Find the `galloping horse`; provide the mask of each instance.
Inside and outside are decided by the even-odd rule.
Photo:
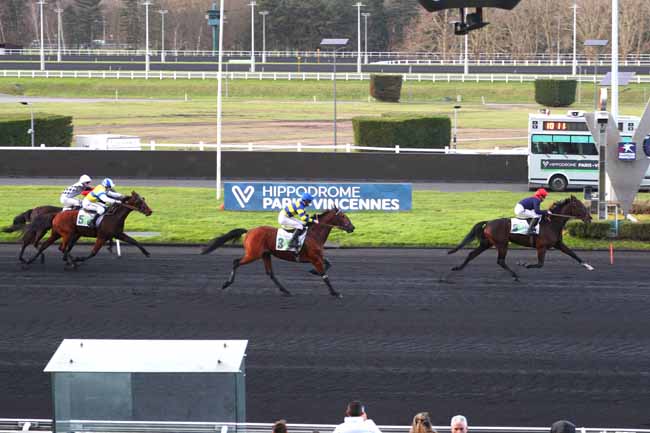
[[[74,210],[58,213],[52,221],[52,233],[49,239],[42,244],[35,256],[26,263],[31,264],[42,252],[58,239],[63,238],[59,248],[64,254],[63,259],[69,267],[76,268],[76,263],[87,260],[95,256],[105,243],[115,238],[135,246],[148,258],[150,254],[137,241],[124,233],[124,223],[129,214],[134,210],[142,213],[146,216],[150,216],[152,212],[143,198],[133,191],[130,196],[125,197],[124,201],[113,204],[105,214],[98,228],[78,227],[76,222],[79,211]],[[71,249],[81,236],[97,238],[95,244],[90,254],[83,258],[73,258],[70,254]]]
[[[514,279],[518,279],[517,274],[509,268],[505,262],[509,241],[526,247],[537,248],[538,264],[526,264],[526,268],[543,268],[546,252],[551,248],[556,248],[573,258],[588,270],[593,270],[592,266],[582,261],[563,241],[562,232],[568,220],[573,217],[580,219],[586,223],[591,222],[591,215],[582,202],[572,195],[571,197],[555,203],[549,208],[552,213],[548,218],[541,221],[539,226],[540,234],[535,236],[516,234],[511,234],[511,221],[508,217],[489,221],[484,221],[477,223],[459,245],[447,253],[452,254],[475,239],[479,239],[479,246],[472,251],[461,265],[451,268],[455,271],[461,270],[472,260],[489,248],[495,246],[498,253],[497,263],[511,274]]]
[[[16,216],[13,221],[12,225],[2,229],[2,232],[9,233],[21,230],[24,232],[22,238],[23,245],[19,254],[19,260],[25,264],[23,257],[24,251],[28,245],[33,245],[37,248],[40,241],[51,227],[51,222],[56,214],[63,209],[60,207],[46,205],[30,209]],[[43,219],[38,225],[39,230],[27,230],[29,224],[33,223],[37,219]],[[44,262],[44,256],[41,256],[41,261]]]
[[[254,228],[249,231],[245,229],[235,229],[210,241],[203,249],[201,254],[208,254],[229,241],[237,239],[248,232],[243,243],[245,252],[243,257],[234,260],[232,269],[229,279],[221,286],[224,290],[234,282],[236,271],[239,266],[247,264],[262,258],[264,262],[266,273],[285,296],[291,296],[290,292],[278,281],[273,272],[271,260],[272,255],[284,260],[306,262],[312,263],[317,274],[321,276],[328,288],[331,295],[339,298],[343,297],[340,293],[334,290],[326,273],[330,266],[329,262],[324,257],[323,248],[333,226],[350,233],[354,231],[354,227],[350,220],[341,210],[335,208],[325,212],[318,216],[319,223],[311,225],[306,236],[303,247],[297,259],[292,251],[277,251],[276,246],[277,229],[269,226],[262,226]]]

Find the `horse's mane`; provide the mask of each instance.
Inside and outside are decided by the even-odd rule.
[[[569,197],[560,201],[556,202],[550,207],[550,211],[553,212],[557,212],[563,207],[569,203],[577,200],[575,196],[573,196],[573,195]]]
[[[320,214],[319,213],[318,218],[322,218],[323,217],[329,213],[334,212],[338,212],[339,210],[338,208],[334,207],[334,208],[326,210]]]

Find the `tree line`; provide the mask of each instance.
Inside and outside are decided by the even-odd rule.
[[[610,0],[523,0],[513,11],[486,9],[486,20],[492,24],[469,35],[469,48],[472,53],[510,53],[515,56],[532,53],[554,54],[572,52],[573,3],[577,4],[577,27],[579,52],[583,52],[582,42],[587,39],[609,39],[611,30]],[[266,45],[268,50],[315,50],[324,37],[350,38],[350,51],[356,50],[357,16],[356,0],[257,0],[255,11],[256,33],[256,49],[261,49],[262,32],[260,11],[269,11],[266,20]],[[107,45],[132,49],[145,47],[145,8],[142,0],[49,0],[45,7],[45,44],[53,47],[57,42],[57,7],[62,10],[63,35],[65,47],[75,48]],[[370,51],[421,51],[437,53],[443,57],[461,56],[463,38],[454,35],[452,22],[457,19],[457,11],[451,10],[431,14],[422,9],[415,0],[364,0],[362,12],[368,13],[368,47]],[[219,0],[153,0],[149,9],[150,47],[157,50],[161,45],[161,10],[165,10],[165,48],[172,50],[212,50],[212,31],[207,25],[205,14]],[[0,0],[0,41],[28,47],[39,43],[39,7],[35,0]],[[650,28],[643,23],[650,22],[650,0],[620,0],[620,55],[650,53]],[[229,50],[250,50],[250,29],[251,9],[249,0],[226,0],[225,11],[224,47]]]

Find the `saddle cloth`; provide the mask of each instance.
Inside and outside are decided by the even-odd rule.
[[[95,214],[88,212],[81,208],[78,213],[76,224],[79,227],[89,227],[89,225],[92,221],[95,215]],[[104,215],[101,215],[97,220],[96,227],[99,227],[103,219]]]
[[[295,251],[297,250],[293,248],[289,248],[289,243],[292,237],[293,237],[293,233],[285,230],[281,228],[278,228],[276,238],[276,250],[281,251]],[[307,234],[307,230],[305,230],[298,240],[299,244],[297,251],[300,251],[301,250]]]
[[[515,218],[511,218],[511,227],[510,234],[528,235],[529,222],[525,219]],[[538,224],[535,228],[535,234],[539,234],[540,225]]]

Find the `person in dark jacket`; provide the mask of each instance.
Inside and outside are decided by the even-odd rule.
[[[514,212],[517,218],[528,219],[532,219],[529,226],[528,235],[535,235],[535,228],[539,222],[540,218],[549,215],[551,211],[541,210],[540,206],[548,195],[548,192],[543,188],[539,188],[533,196],[525,198],[518,202],[514,209]]]

